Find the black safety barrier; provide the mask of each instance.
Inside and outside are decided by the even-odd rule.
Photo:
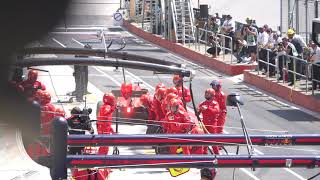
[[[67,167],[66,163],[67,151],[67,135],[68,127],[67,122],[65,118],[59,117],[55,117],[52,122],[52,162],[50,170],[50,172],[52,179],[67,179]]]

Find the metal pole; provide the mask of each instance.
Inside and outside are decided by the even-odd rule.
[[[186,28],[185,23],[185,0],[181,0],[183,1],[180,1],[181,10],[182,14],[181,22],[177,22],[180,23],[181,23],[182,31],[182,44],[185,44],[185,35],[186,31],[185,33]]]
[[[283,16],[283,0],[280,0],[280,30],[279,28],[280,32],[282,32],[283,26],[283,18],[282,20]]]
[[[270,63],[269,65],[270,61],[270,60],[269,56],[270,54],[269,50],[265,50],[267,51],[267,78],[269,78],[270,74],[269,70],[270,72]]]
[[[67,155],[67,167],[72,168],[74,167],[79,168],[146,168],[203,168],[208,167],[229,168],[233,167],[238,168],[245,168],[243,167],[251,168],[264,167],[268,168],[272,167],[279,168],[284,167],[288,168],[293,167],[318,168],[320,163],[318,155],[313,155],[297,156],[293,155],[287,156],[283,155],[279,156],[256,155],[252,156],[244,155],[202,155],[154,155],[123,155],[119,156],[97,155]]]
[[[145,10],[145,0],[142,0],[142,30],[144,30],[144,24]],[[139,4],[140,1],[141,0],[137,0]]]
[[[308,0],[305,1],[306,4],[305,5],[306,11],[305,16],[306,20],[304,21],[306,21],[305,25],[306,23],[306,42],[308,42],[308,34],[309,34],[308,30],[309,32],[308,27],[308,23],[309,25],[308,20]]]
[[[316,0],[315,3],[315,18],[318,18],[319,17],[318,12],[319,14],[319,8],[318,10],[319,6],[319,3],[318,5],[319,1],[320,0]]]
[[[291,20],[290,22],[291,16],[291,11],[290,13],[291,7],[291,0],[288,0],[288,27],[287,28],[289,29],[291,25]]]
[[[98,134],[86,135],[72,134],[67,137],[68,146],[71,147],[98,146],[116,146],[121,147],[126,146],[133,146],[137,147],[142,146],[159,146],[194,145],[208,145],[245,146],[247,145],[246,135],[242,134],[115,134],[111,136],[107,134]],[[283,133],[271,134],[251,134],[250,137],[252,144],[262,146],[266,145],[287,146],[320,146],[320,134],[286,134],[284,131]],[[110,122],[114,123],[117,122],[121,124],[131,124],[123,120],[118,121],[106,120],[100,122]]]
[[[253,155],[254,150],[252,144],[252,142],[247,131],[246,125],[242,114],[241,111],[239,103],[237,103],[237,108],[240,115],[240,120],[242,127],[242,128],[246,141],[248,153],[249,155]]]
[[[296,29],[295,27],[296,31],[297,35],[299,32],[299,17],[300,19],[299,14],[299,0],[296,0],[295,4],[297,5],[295,5],[296,9]]]
[[[155,0],[155,8],[154,6],[156,17],[155,15],[156,20],[155,18],[156,22],[155,20],[156,32],[157,36],[159,33],[159,28],[158,24],[159,26],[160,12],[162,11],[159,11],[159,4],[158,0]]]
[[[168,0],[168,12],[169,10],[168,15],[168,35],[169,41],[172,41],[172,32],[171,34],[172,26],[172,19],[173,17],[172,10],[173,6],[172,8],[171,3],[172,0]]]

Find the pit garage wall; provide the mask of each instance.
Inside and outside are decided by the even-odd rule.
[[[310,95],[306,95],[300,92],[273,81],[268,80],[263,77],[257,75],[252,73],[249,72],[251,71],[244,71],[244,82],[248,83],[268,92],[280,97],[286,100],[295,104],[299,105],[316,112],[320,112],[320,98],[315,96]]]

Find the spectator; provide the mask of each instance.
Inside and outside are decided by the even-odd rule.
[[[249,53],[251,58],[251,62],[249,63],[253,63],[256,62],[257,46],[256,40],[258,32],[256,28],[252,25],[252,19],[248,19],[247,21],[247,25],[244,26],[244,30],[246,34],[246,40],[248,48],[248,53]]]
[[[266,45],[265,48],[269,50],[269,53],[266,54],[269,56],[269,63],[273,64],[274,65],[275,65],[276,61],[275,63],[276,55],[273,50],[274,50],[274,49],[279,42],[275,42],[273,37],[274,33],[272,33],[272,29],[267,27],[266,32],[268,35],[268,40]],[[275,66],[270,65],[269,66],[269,76],[274,76],[275,74]]]
[[[220,20],[218,19],[214,16],[210,18],[210,30],[214,32],[214,34],[217,34],[220,30]]]
[[[279,42],[274,50],[274,51],[277,55],[276,57],[277,61],[276,59],[277,62],[279,75],[278,80],[282,80],[284,79],[283,68],[286,67],[286,56],[285,58],[286,53],[286,49],[284,44],[281,39],[281,42]]]
[[[225,38],[225,46],[226,48],[230,48],[230,43],[234,44],[233,42],[235,27],[235,22],[233,20],[231,15],[228,15],[227,14],[226,19],[223,24],[221,29],[223,34],[227,36],[232,38],[232,42],[230,42],[230,38]],[[225,50],[225,54],[228,54],[229,53],[228,50]],[[231,49],[231,53],[233,50],[234,49]]]
[[[258,31],[257,42],[259,49],[259,59],[263,60],[261,61],[267,62],[267,54],[268,54],[266,49],[267,47],[269,36],[266,31],[265,27],[260,27]],[[263,75],[267,70],[267,64],[262,62],[258,62],[259,69],[263,71]]]
[[[318,88],[320,88],[320,82],[316,82],[319,81],[320,81],[320,48],[313,42],[311,42],[311,53],[310,58],[309,58],[312,64],[312,76],[314,80],[318,80],[317,81],[313,81],[313,89],[316,90]]]
[[[210,46],[212,46],[207,50],[207,54],[208,53],[212,55],[212,58],[216,58],[216,56],[220,54],[221,48],[220,41],[219,37],[212,35],[210,35],[208,41]]]
[[[218,13],[215,13],[214,17],[216,18],[216,24],[218,24],[221,28],[222,23],[221,25],[221,16],[220,18]]]
[[[246,62],[246,60],[243,60],[247,58],[246,56],[247,54],[247,43],[243,38],[237,37],[235,41],[236,46],[237,46],[236,50],[236,54],[235,55],[237,59],[237,63]]]
[[[287,54],[291,56],[296,57],[298,56],[298,53],[294,45],[294,44],[290,43],[288,38],[283,38],[282,40]],[[293,58],[289,58],[288,61],[288,68],[290,71],[294,71],[296,66],[296,62]],[[288,72],[288,82],[291,82],[287,85],[290,86],[294,85],[295,79],[295,74],[291,72]]]
[[[307,46],[305,42],[300,35],[297,35],[293,29],[289,29],[287,32],[287,35],[290,42],[294,45],[296,49],[298,54],[297,58],[302,58],[303,52],[306,48],[307,50]],[[306,63],[300,60],[296,60],[296,71],[297,73],[305,75]],[[302,77],[299,75],[297,75],[297,79],[299,79]]]

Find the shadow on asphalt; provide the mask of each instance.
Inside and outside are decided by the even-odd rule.
[[[294,109],[286,109],[282,110],[267,110],[270,112],[280,117],[289,121],[320,121],[320,119],[306,113],[300,110]]]

